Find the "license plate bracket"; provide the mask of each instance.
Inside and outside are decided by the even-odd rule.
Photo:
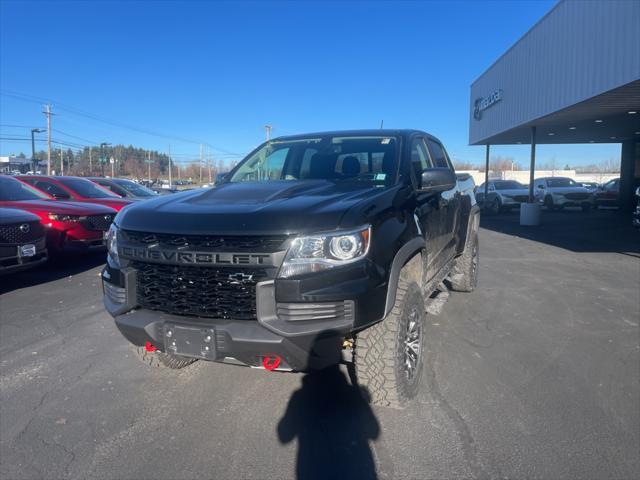
[[[216,359],[215,338],[215,332],[214,328],[208,327],[187,326],[177,324],[165,323],[163,328],[164,334],[165,352],[172,354],[189,357],[211,360]]]
[[[26,244],[21,246],[20,246],[18,250],[19,254],[20,257],[24,258],[31,257],[35,256],[37,252],[36,247],[34,244]]]

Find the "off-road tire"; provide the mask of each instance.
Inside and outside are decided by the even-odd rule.
[[[453,290],[461,292],[472,292],[477,285],[479,254],[479,248],[477,232],[472,230],[471,235],[466,244],[465,248],[461,256],[457,258],[453,273],[450,277],[450,283]]]
[[[197,359],[163,353],[157,350],[152,352],[145,349],[145,347],[135,346],[132,345],[134,351],[137,357],[144,363],[154,368],[171,369],[181,369],[195,362]]]
[[[371,403],[375,405],[401,408],[416,395],[419,389],[425,352],[425,338],[426,316],[422,291],[416,282],[407,282],[401,279],[398,284],[394,307],[384,320],[357,334],[354,347],[354,363],[358,383],[368,389]],[[420,328],[418,357],[413,375],[410,380],[405,371],[405,338],[412,317],[418,323]]]

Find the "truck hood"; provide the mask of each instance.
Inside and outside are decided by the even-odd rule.
[[[340,225],[344,215],[351,207],[383,193],[386,189],[320,180],[299,181],[273,181],[257,183],[227,183],[211,189],[204,189],[165,196],[133,204],[119,213],[115,222],[123,229],[160,233],[209,234],[244,235],[248,234],[259,235],[303,233],[334,230],[340,227],[348,228],[357,225]],[[358,222],[359,215],[351,215],[352,222]]]

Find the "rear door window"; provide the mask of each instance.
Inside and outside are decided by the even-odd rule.
[[[448,158],[443,146],[439,143],[431,139],[428,139],[427,142],[436,167],[445,168],[451,168]]]
[[[423,170],[434,167],[434,163],[433,163],[428,151],[422,138],[417,138],[412,141],[411,156],[411,162],[414,167],[418,170]]]

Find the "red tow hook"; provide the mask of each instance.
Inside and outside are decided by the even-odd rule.
[[[146,341],[145,346],[146,347],[144,347],[147,352],[153,352],[157,350],[157,347],[156,347],[148,341]]]
[[[275,355],[273,356],[267,356],[263,357],[262,366],[267,370],[272,371],[276,369],[277,369],[281,362],[281,358],[279,356]]]

